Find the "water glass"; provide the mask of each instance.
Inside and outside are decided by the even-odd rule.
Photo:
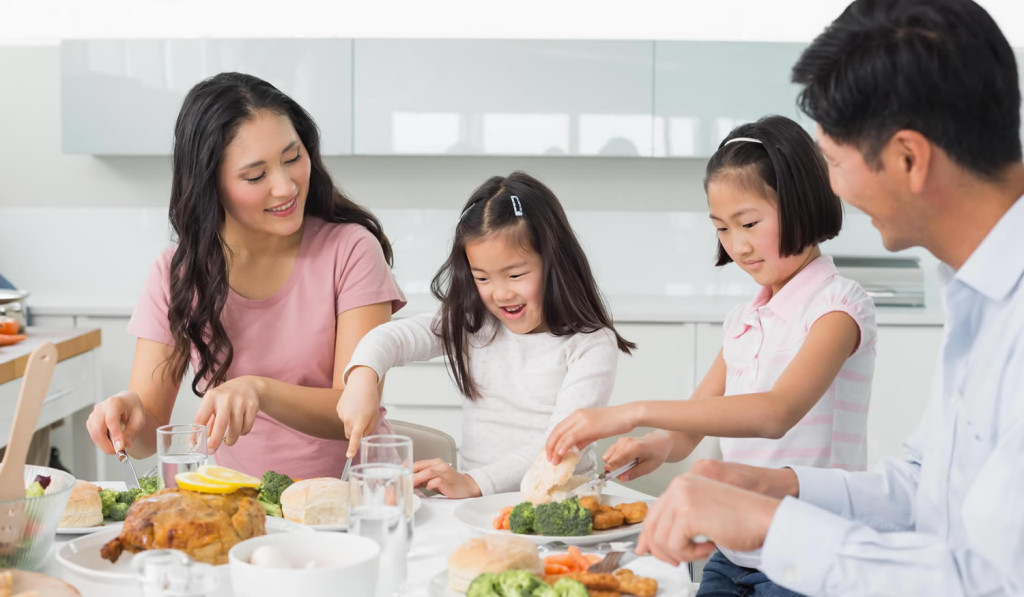
[[[413,484],[413,446],[412,439],[408,436],[388,434],[369,435],[361,440],[359,447],[359,458],[361,464],[383,464],[395,466],[405,469],[405,474],[402,480],[403,485],[402,492],[404,500],[401,504],[405,519],[409,542],[412,542],[414,525]]]
[[[400,465],[389,463],[364,463],[351,466],[349,478],[350,504],[349,517],[349,532],[375,541],[381,548],[379,563],[377,597],[390,597],[399,593],[403,588],[407,574],[407,558],[409,539],[404,504],[411,500],[411,482],[406,483],[407,469]]]
[[[159,465],[158,485],[160,489],[177,487],[175,477],[178,473],[195,471],[207,461],[207,430],[204,425],[190,424],[182,425],[167,425],[157,428],[157,454]]]

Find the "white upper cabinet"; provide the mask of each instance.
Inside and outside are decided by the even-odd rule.
[[[439,40],[355,40],[354,45],[354,153],[366,155],[443,155],[652,156],[653,41]]]
[[[793,118],[813,134],[813,122],[799,111],[795,101],[801,87],[790,83],[790,73],[806,43],[674,41],[660,41],[655,44],[654,135],[654,156],[659,157],[707,157],[713,154],[721,140],[737,125],[755,120],[766,115],[777,114]]]
[[[323,155],[351,154],[351,40],[335,39],[183,39],[177,40],[68,40],[61,43],[61,82],[64,153],[166,155],[172,152],[174,123],[184,97],[190,88],[203,79],[223,71],[237,71],[255,75],[268,81],[292,97],[310,113],[321,129]]]

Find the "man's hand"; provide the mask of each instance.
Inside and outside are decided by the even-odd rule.
[[[689,469],[689,474],[698,475],[781,500],[785,496],[799,497],[799,486],[798,479],[794,471],[788,468],[765,468],[730,462],[703,459],[698,461]]]
[[[762,546],[780,501],[694,474],[686,474],[675,479],[652,507],[644,523],[638,543],[637,553],[641,555],[648,553],[673,565],[706,557],[712,553],[717,546],[740,551],[754,550]],[[706,543],[694,543],[693,539],[701,534],[711,541]]]

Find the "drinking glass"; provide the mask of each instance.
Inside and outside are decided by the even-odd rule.
[[[360,464],[386,464],[401,467],[407,472],[403,478],[403,492],[404,500],[401,504],[405,517],[409,543],[413,540],[414,521],[413,488],[413,448],[412,439],[408,436],[388,434],[369,435],[361,440],[359,448]]]
[[[191,424],[162,426],[157,429],[157,453],[159,465],[158,485],[160,489],[177,487],[175,476],[181,472],[191,472],[196,470],[207,461],[207,431],[204,425]]]
[[[143,597],[203,597],[213,594],[218,587],[220,578],[218,571],[211,565],[194,561],[185,552],[169,549],[147,550],[137,554],[133,557],[131,565],[141,586]]]
[[[409,543],[409,534],[404,504],[411,502],[411,481],[406,481],[408,469],[398,463],[361,463],[351,467],[349,477],[350,504],[349,517],[349,532],[372,539],[380,545],[381,551],[379,562],[377,597],[390,597],[399,593],[403,588],[407,574],[407,555]],[[365,444],[361,444],[360,451],[364,449]]]

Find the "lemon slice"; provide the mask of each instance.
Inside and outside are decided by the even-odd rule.
[[[183,472],[176,475],[175,480],[179,488],[202,493],[219,494],[231,493],[237,490],[238,486],[217,482],[212,482],[199,475],[198,472]]]
[[[226,467],[213,465],[203,465],[196,471],[198,476],[209,482],[226,484],[231,485],[237,488],[245,487],[252,488],[258,488],[261,484],[261,479],[256,478]]]

